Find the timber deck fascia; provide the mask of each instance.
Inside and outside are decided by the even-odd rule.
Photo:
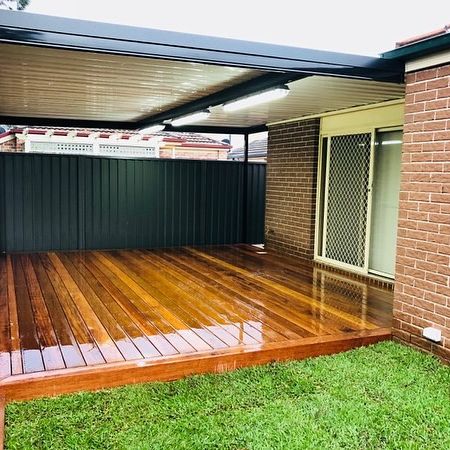
[[[316,356],[333,354],[391,339],[391,328],[379,328],[374,330],[364,330],[350,333],[306,338],[284,342],[279,342],[262,345],[247,346],[204,352],[198,352],[194,354],[155,359],[103,364],[96,366],[66,369],[11,376],[0,381],[0,398],[4,398],[6,402],[31,399],[89,390],[90,391],[130,384],[158,381],[169,381],[192,375],[206,373],[219,373],[248,366],[293,359],[298,360]]]

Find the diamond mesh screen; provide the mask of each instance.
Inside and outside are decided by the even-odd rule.
[[[370,167],[371,139],[371,133],[331,137],[328,173],[328,189],[325,244],[325,256],[330,259],[358,267],[364,267],[365,263],[366,234],[368,197],[368,187]]]
[[[84,143],[69,143],[47,142],[30,142],[30,151],[34,152],[51,153],[58,153],[89,154],[93,153],[93,145]]]

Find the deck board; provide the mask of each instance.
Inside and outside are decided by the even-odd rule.
[[[67,252],[0,256],[0,395],[5,392],[8,400],[76,390],[78,376],[80,390],[90,384],[92,389],[148,379],[173,379],[186,374],[222,370],[279,359],[326,354],[389,338],[392,314],[392,292],[297,260],[262,252],[248,245],[174,249]]]
[[[6,259],[7,281],[7,298],[9,317],[9,344],[10,354],[11,374],[15,375],[23,373],[22,357],[21,350],[19,327],[17,312],[17,308],[16,295],[14,285],[14,280],[11,259],[4,257]]]
[[[28,257],[23,255],[20,259],[28,292],[35,324],[41,349],[42,357],[44,364],[46,370],[53,370],[66,367],[63,358],[60,346],[55,334],[43,296],[36,275]]]
[[[44,363],[42,351],[45,347],[40,343],[33,312],[30,298],[26,284],[25,278],[20,256],[12,260],[13,286],[15,293],[19,333],[21,348],[23,370],[26,373],[44,371]]]
[[[220,277],[218,273],[213,271],[207,266],[202,269],[192,259],[183,259],[182,255],[164,254],[155,252],[155,256],[163,259],[166,263],[176,267],[184,273],[195,276],[196,286],[202,286],[217,298],[222,299],[227,310],[235,313],[241,316],[236,323],[244,322],[248,328],[254,328],[259,337],[263,339],[274,340],[281,340],[287,337],[297,338],[301,335],[295,333],[290,329],[275,321],[274,316],[270,310],[256,307],[255,305],[249,305],[246,301],[246,297],[239,292],[232,289],[230,287],[220,283]],[[258,326],[264,319],[265,325],[263,330]]]
[[[33,266],[51,321],[53,325],[54,332],[59,343],[63,359],[65,363],[66,367],[80,367],[86,364],[80,350],[77,340],[71,327],[66,317],[63,309],[44,268],[40,263],[36,263],[36,255],[32,255],[29,260]]]
[[[86,365],[94,365],[106,362],[99,349],[82,317],[81,312],[73,301],[69,293],[62,280],[46,254],[40,255],[32,255],[33,261],[36,271],[41,273],[40,283],[43,287],[43,281],[48,277],[56,295],[55,301],[59,302],[64,314],[81,352]],[[59,322],[54,322],[54,326],[65,326],[64,321]],[[62,329],[58,327],[58,332],[63,333]]]
[[[6,269],[6,261],[4,258],[0,258],[0,379],[7,377],[11,375],[11,364],[10,331],[9,329],[10,325],[9,319],[7,274]]]

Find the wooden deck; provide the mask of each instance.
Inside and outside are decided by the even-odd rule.
[[[392,292],[290,259],[268,254],[252,246],[224,246],[220,247],[151,250],[104,251],[28,254],[0,256],[0,396],[4,395],[7,401],[150,380],[168,380],[194,373],[224,370],[281,359],[296,358],[332,353],[389,338],[392,312]]]

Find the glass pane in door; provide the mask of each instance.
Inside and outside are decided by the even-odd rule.
[[[395,269],[396,244],[400,182],[402,136],[401,130],[394,132],[384,132],[377,135],[375,150],[372,208],[370,254],[369,263],[369,270],[393,278]]]

